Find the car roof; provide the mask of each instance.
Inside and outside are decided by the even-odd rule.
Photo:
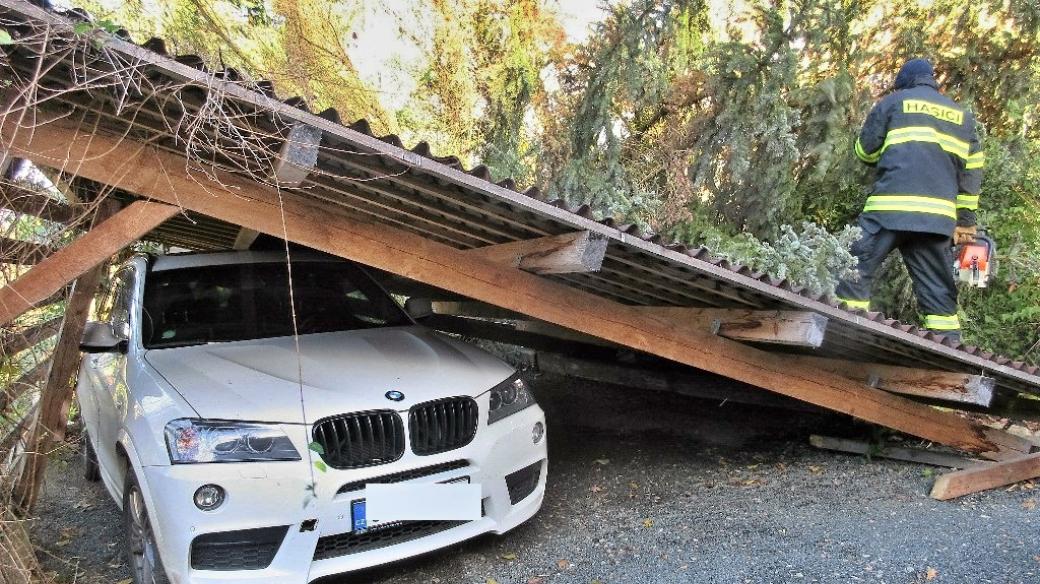
[[[224,252],[182,253],[155,256],[149,268],[152,272],[187,268],[243,264],[285,262],[288,254],[284,251],[228,251]],[[317,261],[330,262],[343,262],[347,260],[318,252],[298,251],[292,251],[291,256],[292,262],[313,262]]]

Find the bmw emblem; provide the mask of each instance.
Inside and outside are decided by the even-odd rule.
[[[397,402],[403,401],[405,399],[405,395],[402,392],[394,390],[386,392],[385,397],[389,400]]]

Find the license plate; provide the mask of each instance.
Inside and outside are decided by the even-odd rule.
[[[357,532],[361,532],[394,526],[402,522],[400,521],[381,522],[379,521],[368,522],[366,499],[351,501],[351,509],[352,531]],[[457,484],[461,483],[470,484],[470,476],[465,476],[445,481],[438,484]]]

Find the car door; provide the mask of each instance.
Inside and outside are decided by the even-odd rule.
[[[126,379],[126,351],[92,354],[91,369],[96,378],[95,395],[97,403],[98,425],[95,447],[102,472],[107,481],[120,485],[123,477],[110,474],[118,472],[116,443],[120,427],[126,414],[129,398],[129,390]],[[133,267],[126,267],[119,271],[114,278],[114,302],[108,321],[114,335],[125,340],[129,339],[131,327],[130,318],[135,279]]]

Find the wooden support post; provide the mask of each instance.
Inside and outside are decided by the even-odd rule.
[[[506,243],[468,250],[469,254],[497,263],[518,268],[536,274],[571,273],[583,273],[600,271],[608,243],[607,238],[601,234],[584,231],[571,233]]]
[[[738,309],[672,307],[641,307],[641,311],[663,318],[674,319],[678,325],[704,332],[708,331],[730,339],[741,341],[798,346],[817,348],[822,345],[828,320],[825,316],[809,311],[769,311]]]
[[[950,402],[989,406],[994,398],[995,379],[978,375],[867,363],[846,360],[809,357],[795,357],[794,359],[808,366],[830,371],[871,386],[890,392]]]
[[[77,278],[66,307],[58,342],[53,353],[46,383],[41,393],[37,414],[26,441],[25,462],[22,472],[16,481],[12,496],[13,500],[18,507],[27,512],[35,505],[44,476],[48,454],[64,440],[68,414],[75,387],[74,378],[80,363],[80,352],[79,347],[91,305],[105,268],[104,262],[98,262]],[[110,200],[102,203],[94,222],[101,224],[117,213],[118,203]]]
[[[68,120],[58,119],[22,132],[4,125],[0,134],[13,153],[44,164],[66,159],[80,176],[185,208],[387,271],[641,351],[715,373],[878,424],[996,460],[1012,458],[1031,451],[1034,443],[1003,431],[996,430],[821,369],[792,363],[788,355],[770,353],[615,301],[504,265],[395,227],[359,220],[342,209],[318,205],[304,196],[283,192],[280,199],[271,189],[246,178],[210,168],[205,176],[195,176],[183,157],[120,137],[84,133]]]
[[[291,128],[287,138],[281,148],[275,163],[274,174],[276,180],[280,186],[292,188],[300,186],[316,166],[322,134],[321,130],[305,124],[297,123]]]
[[[6,324],[47,298],[67,284],[109,258],[123,248],[137,240],[179,211],[176,206],[150,202],[137,201],[95,227],[65,247],[58,250],[10,284],[0,289],[0,324]]]
[[[890,459],[961,469],[981,464],[994,464],[989,462],[966,458],[955,454],[918,449],[889,446],[876,447],[868,442],[816,435],[810,435],[810,443],[816,448]]]
[[[1002,461],[998,463],[972,467],[939,476],[933,486],[930,497],[940,500],[947,500],[986,490],[1040,477],[1040,452]]]

